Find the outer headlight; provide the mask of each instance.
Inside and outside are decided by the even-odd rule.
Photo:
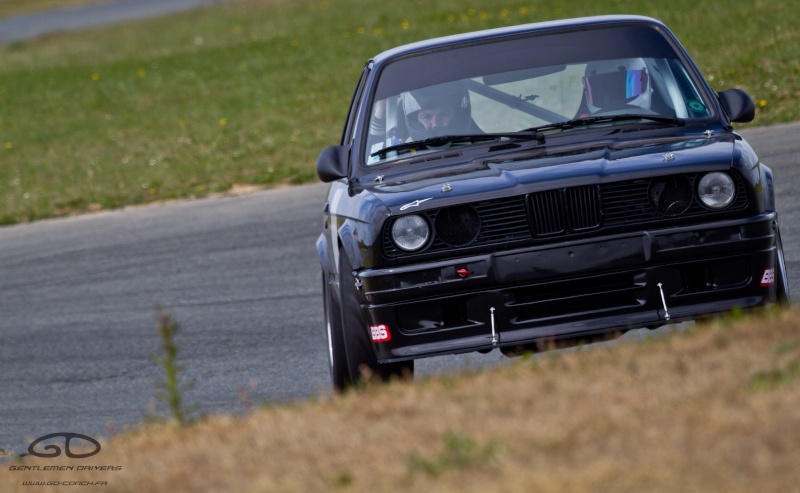
[[[713,172],[705,175],[700,179],[697,189],[699,198],[705,206],[714,209],[723,209],[732,203],[735,197],[735,188],[733,179],[728,174],[720,172]]]
[[[430,229],[426,220],[421,216],[413,214],[398,218],[392,225],[391,234],[394,244],[400,249],[404,251],[411,252],[419,250],[425,246],[430,235]]]

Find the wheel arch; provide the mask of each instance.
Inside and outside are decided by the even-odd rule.
[[[316,246],[318,257],[321,265],[322,272],[326,277],[330,276],[333,272],[331,266],[331,258],[328,245],[327,239],[325,234],[321,234],[318,238],[316,242]]]
[[[316,242],[316,248],[318,256],[323,272],[330,275],[337,273],[338,255],[343,253],[347,255],[354,268],[358,268],[363,266],[360,250],[358,242],[350,226],[347,221],[338,229],[335,242],[333,238],[329,239],[324,233],[319,236]]]
[[[762,194],[764,202],[764,209],[771,212],[777,211],[773,179],[773,173],[770,168],[762,163],[759,167],[760,179],[762,186]]]

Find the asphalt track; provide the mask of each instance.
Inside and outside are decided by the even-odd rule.
[[[181,326],[179,359],[190,388],[186,401],[199,405],[196,414],[240,413],[253,403],[301,400],[329,393],[322,319],[320,276],[313,243],[321,230],[325,185],[309,185],[237,196],[142,207],[0,228],[0,448],[22,452],[34,438],[63,430],[97,436],[138,423],[151,413],[167,415],[154,399],[161,373],[151,359],[158,351],[155,317],[157,303],[172,313]],[[785,251],[794,293],[800,293],[800,217],[796,198],[800,193],[800,143],[797,138],[800,124],[745,131],[763,159],[775,172]],[[498,352],[420,360],[420,375],[504,362]]]
[[[182,327],[178,340],[188,404],[197,404],[195,414],[242,413],[254,403],[302,400],[329,393],[318,264],[313,244],[321,229],[325,185],[310,185],[242,195],[143,207],[0,228],[0,448],[22,454],[36,437],[58,432],[75,432],[97,437],[141,422],[150,414],[166,415],[166,409],[154,399],[162,374],[151,359],[159,352],[155,315],[157,303],[173,314]],[[743,131],[775,176],[784,245],[793,292],[800,294],[800,215],[796,198],[800,195],[800,123]],[[500,364],[506,360],[496,351],[487,355],[472,354],[418,361],[419,375],[434,374],[466,367]]]
[[[22,41],[53,33],[75,31],[110,25],[120,22],[154,17],[227,2],[236,0],[114,0],[103,3],[69,7],[53,10],[21,15],[0,19],[0,43],[9,43]]]

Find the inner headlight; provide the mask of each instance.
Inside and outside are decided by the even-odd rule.
[[[410,252],[417,251],[425,246],[430,235],[430,229],[426,220],[421,216],[413,214],[411,215],[403,216],[399,218],[393,223],[391,231],[392,239],[395,245],[402,250]]]
[[[712,172],[703,176],[699,182],[698,187],[698,195],[703,204],[708,207],[714,209],[723,209],[732,203],[735,197],[735,192],[734,181],[728,174],[721,172]]]

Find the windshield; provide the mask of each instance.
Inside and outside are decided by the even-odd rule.
[[[409,155],[402,152],[380,152],[399,144],[429,140],[437,145],[415,147],[399,146],[415,153],[434,152],[450,146],[465,146],[483,143],[487,139],[458,139],[449,144],[443,136],[507,134],[545,125],[590,117],[621,115],[657,116],[687,121],[712,117],[711,107],[673,48],[660,32],[644,26],[629,26],[552,34],[427,53],[393,62],[382,70],[370,111],[369,135],[364,159],[367,165],[381,164]]]

